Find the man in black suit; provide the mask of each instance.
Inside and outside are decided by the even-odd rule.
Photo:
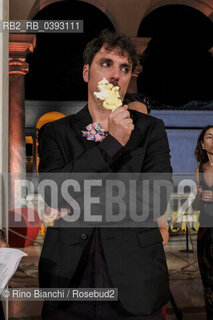
[[[130,39],[125,36],[113,32],[105,31],[97,38],[88,43],[84,52],[84,62],[83,75],[84,81],[88,83],[88,105],[76,114],[45,125],[40,131],[39,146],[40,163],[39,168],[41,180],[48,178],[50,174],[55,173],[67,177],[71,174],[80,173],[141,173],[166,173],[171,171],[168,141],[164,126],[161,120],[133,111],[128,111],[126,104],[112,112],[101,107],[94,96],[94,92],[97,91],[97,83],[105,77],[111,83],[120,87],[120,97],[124,98],[133,70],[137,63],[137,55],[133,44]],[[161,308],[169,299],[168,275],[164,251],[162,245],[162,238],[158,228],[140,228],[140,226],[133,228],[62,228],[62,218],[57,220],[54,227],[48,228],[44,243],[39,265],[39,274],[40,286],[44,288],[64,288],[68,287],[91,288],[118,288],[118,301],[110,302],[106,301],[84,302],[80,301],[67,303],[45,302],[42,314],[42,319],[91,319],[105,320],[111,319],[162,320]],[[106,133],[104,140],[97,142],[88,140],[81,134],[89,123],[99,123]],[[59,194],[58,208],[65,206],[62,198]],[[159,209],[159,214],[163,214],[166,208],[166,204]],[[47,191],[46,197],[48,203],[49,195]]]

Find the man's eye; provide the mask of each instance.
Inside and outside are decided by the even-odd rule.
[[[122,72],[127,73],[129,72],[129,68],[127,67],[122,67],[121,70]]]
[[[108,67],[110,65],[109,62],[103,62],[102,65],[104,67]]]

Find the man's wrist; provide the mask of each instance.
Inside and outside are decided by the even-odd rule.
[[[112,164],[112,163],[118,156],[121,152],[123,148],[123,147],[114,137],[109,134],[108,135],[99,145],[99,149],[100,148],[104,155],[105,160],[109,163],[107,164]]]

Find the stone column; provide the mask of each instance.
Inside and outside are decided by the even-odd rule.
[[[8,37],[8,32],[1,32],[0,35],[0,191],[0,228],[5,227],[7,232],[8,219],[7,215],[8,209]],[[4,21],[8,21],[9,11],[9,4],[7,0],[0,0],[0,20]]]
[[[8,240],[8,176],[8,108],[8,46],[8,39],[9,37],[7,32],[1,32],[0,35],[0,228],[3,228],[6,232],[7,238]],[[9,0],[0,0],[0,20],[4,21],[8,21],[9,17]],[[6,301],[2,304],[4,305],[5,319],[8,319],[8,301]]]
[[[26,61],[26,57],[29,52],[33,52],[36,42],[36,36],[27,34],[11,34],[9,38],[9,171],[11,175],[10,184],[11,182],[10,195],[10,208],[19,207],[22,205],[18,202],[14,203],[15,189],[15,180],[24,178],[26,171],[26,162],[25,139],[25,109],[24,78],[29,69],[29,67]],[[20,198],[16,191],[16,199]]]

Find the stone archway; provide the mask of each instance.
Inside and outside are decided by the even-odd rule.
[[[48,112],[42,115],[37,122],[36,126],[36,130],[37,128],[38,130],[45,124],[49,122],[51,122],[62,118],[66,116],[63,113],[55,111],[50,111],[52,112]]]
[[[102,3],[96,0],[92,0],[88,1],[87,0],[83,1],[81,0],[78,2],[84,2],[88,3],[92,5],[100,10],[106,15],[113,25],[116,31],[119,31],[119,27],[111,11]],[[54,3],[58,2],[62,2],[65,0],[36,0],[30,12],[28,19],[33,19],[36,14],[43,9],[48,6]]]
[[[144,18],[148,15],[153,11],[158,8],[169,5],[183,5],[188,6],[194,8],[198,10],[207,16],[209,16],[212,14],[213,10],[213,5],[211,0],[200,1],[194,0],[152,0],[152,1],[146,13],[145,12]]]
[[[25,86],[26,90],[26,100],[32,100],[55,101],[79,101],[87,100],[87,87],[82,78],[83,60],[83,51],[85,46],[89,41],[98,36],[101,30],[106,28],[114,30],[114,26],[105,14],[100,10],[89,3],[81,1],[58,1],[46,6],[34,16],[33,20],[72,20],[77,18],[84,21],[84,33],[67,33],[37,34],[37,47],[35,52],[30,56],[28,56],[29,69],[29,73],[26,78]],[[95,16],[96,19],[90,18]]]
[[[48,112],[42,115],[38,120],[36,126],[36,159],[34,159],[34,160],[36,164],[36,171],[38,172],[39,159],[38,152],[38,132],[43,125],[50,122],[60,119],[66,116],[63,113],[55,111],[51,111],[53,112]]]

